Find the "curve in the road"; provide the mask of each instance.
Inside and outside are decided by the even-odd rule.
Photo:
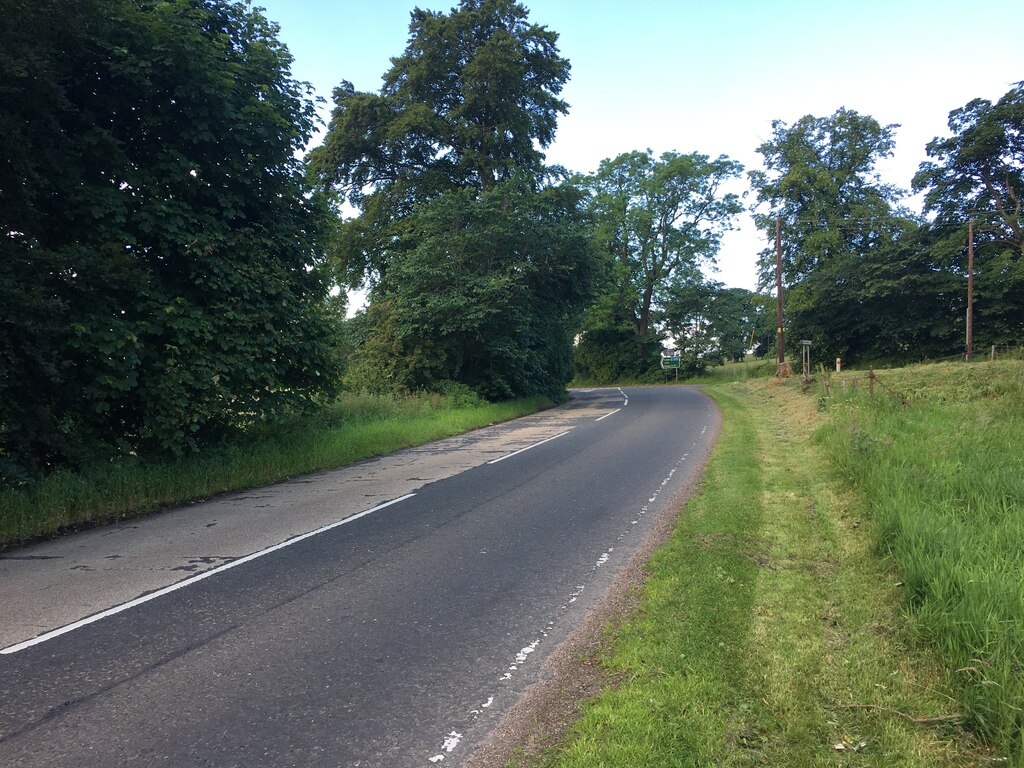
[[[577,395],[574,407],[601,402],[603,411],[564,430],[417,489],[415,495],[264,553],[244,563],[0,659],[0,763],[7,765],[257,765],[404,766],[459,763],[542,672],[544,659],[579,623],[644,535],[649,520],[685,481],[708,444],[714,421],[712,404],[693,389],[650,388],[621,393],[605,389]]]

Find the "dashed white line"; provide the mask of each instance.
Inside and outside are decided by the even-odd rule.
[[[442,750],[450,754],[458,745],[462,738],[463,735],[453,730],[445,739],[442,745]],[[430,763],[437,763],[443,761],[446,756],[442,753],[429,758]]]
[[[283,542],[245,556],[150,593],[20,643],[1,649],[0,654],[12,654],[55,638],[189,586],[202,580],[257,559],[266,555],[351,522],[415,496],[415,493],[410,493],[309,532],[295,536]]]
[[[499,684],[512,680],[513,676],[526,661],[529,654],[533,653],[541,642],[540,638],[518,652],[514,661],[498,679]],[[682,455],[645,504],[641,508],[638,514],[638,518],[645,515],[649,511],[649,505],[655,501],[671,480],[677,471],[690,455],[688,451]],[[561,610],[567,610],[582,594],[586,586],[580,583],[561,606]],[[490,696],[486,703],[470,711],[470,722],[474,722],[481,716],[483,709],[489,708],[494,703],[494,696]],[[615,547],[609,547],[591,567],[594,572],[608,562]],[[445,740],[443,748],[450,753],[458,744],[462,736],[453,730],[448,738],[456,741]],[[487,463],[495,463],[565,434],[565,432]],[[540,635],[546,638],[555,625],[555,621],[551,620]],[[445,753],[440,753],[428,759],[432,763],[441,763],[445,758]],[[606,418],[622,409],[617,409],[595,420]],[[639,519],[630,520],[630,526],[639,524]],[[620,390],[625,399],[624,405],[628,404],[628,397]],[[626,531],[618,536],[619,541],[626,536]],[[692,447],[696,446],[696,440]]]
[[[543,444],[551,441],[567,434],[570,430],[560,433],[548,438],[493,460],[486,463],[490,464],[495,464],[522,453]]]

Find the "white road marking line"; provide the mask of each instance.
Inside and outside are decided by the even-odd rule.
[[[548,442],[565,435],[572,430],[567,430],[567,431],[560,433],[531,445],[496,459],[486,462],[489,464],[495,464],[504,460],[515,456],[526,451]]]
[[[528,655],[535,651],[542,639],[538,639],[518,652],[514,661],[498,680],[499,685],[512,680],[514,673],[519,672],[521,666],[526,663]],[[649,500],[640,510],[639,516],[645,515],[649,510],[649,504],[655,501],[689,455],[688,451],[681,456]],[[585,584],[579,584],[560,607],[560,611],[566,611],[582,594],[585,589]],[[615,547],[609,547],[592,566],[592,571],[596,571],[609,562],[611,554],[615,551]],[[494,701],[493,695],[481,707],[470,711],[471,722],[476,722],[484,708],[490,707]],[[556,625],[553,619],[547,625],[541,635],[545,639]],[[432,763],[440,763],[446,759],[443,752],[427,759]],[[487,463],[495,463],[523,451],[519,451]],[[599,421],[622,409],[617,409],[595,420]],[[527,450],[548,441],[546,440],[521,450]],[[618,541],[625,537],[626,531],[619,535]],[[640,520],[632,520],[630,525],[637,525]],[[552,440],[565,434],[564,432],[547,440]],[[452,731],[452,736],[459,735]],[[693,448],[697,444],[695,440]]]
[[[464,735],[453,730],[445,739],[442,745],[442,749],[449,754],[456,748]],[[430,763],[435,763],[442,762],[446,756],[442,753],[429,758]]]
[[[103,619],[117,614],[186,587],[207,578],[325,532],[351,522],[415,496],[415,493],[410,493],[317,529],[291,538],[285,541],[230,562],[98,613],[20,643],[1,649],[0,654],[12,654],[53,639]]]

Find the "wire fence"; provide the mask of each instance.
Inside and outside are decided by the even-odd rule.
[[[911,403],[905,396],[894,389],[881,378],[873,367],[863,373],[850,372],[840,375],[841,371],[837,369],[834,375],[824,364],[818,364],[825,399],[831,398],[840,391],[844,394],[864,389],[873,397],[877,390],[882,391],[896,399],[905,407],[910,407]],[[921,361],[921,364],[961,361],[968,363],[976,363],[993,362],[1000,359],[1024,360],[1024,346],[1006,345],[989,345],[972,351],[973,355],[968,355],[966,351],[955,355]],[[806,371],[803,379],[805,392],[814,383]]]

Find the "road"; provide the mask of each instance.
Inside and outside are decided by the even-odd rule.
[[[0,766],[456,766],[486,737],[521,694],[544,675],[544,659],[570,634],[610,584],[667,500],[693,476],[713,436],[718,420],[711,402],[693,388],[660,388],[581,390],[567,406],[457,439],[268,489],[218,499],[134,524],[97,531],[0,556],[0,595],[4,632],[0,663]],[[232,536],[216,540],[216,552],[203,540],[227,529]],[[105,554],[110,541],[118,541],[118,554]],[[108,564],[132,559],[128,571]],[[159,564],[147,569],[140,551]]]

